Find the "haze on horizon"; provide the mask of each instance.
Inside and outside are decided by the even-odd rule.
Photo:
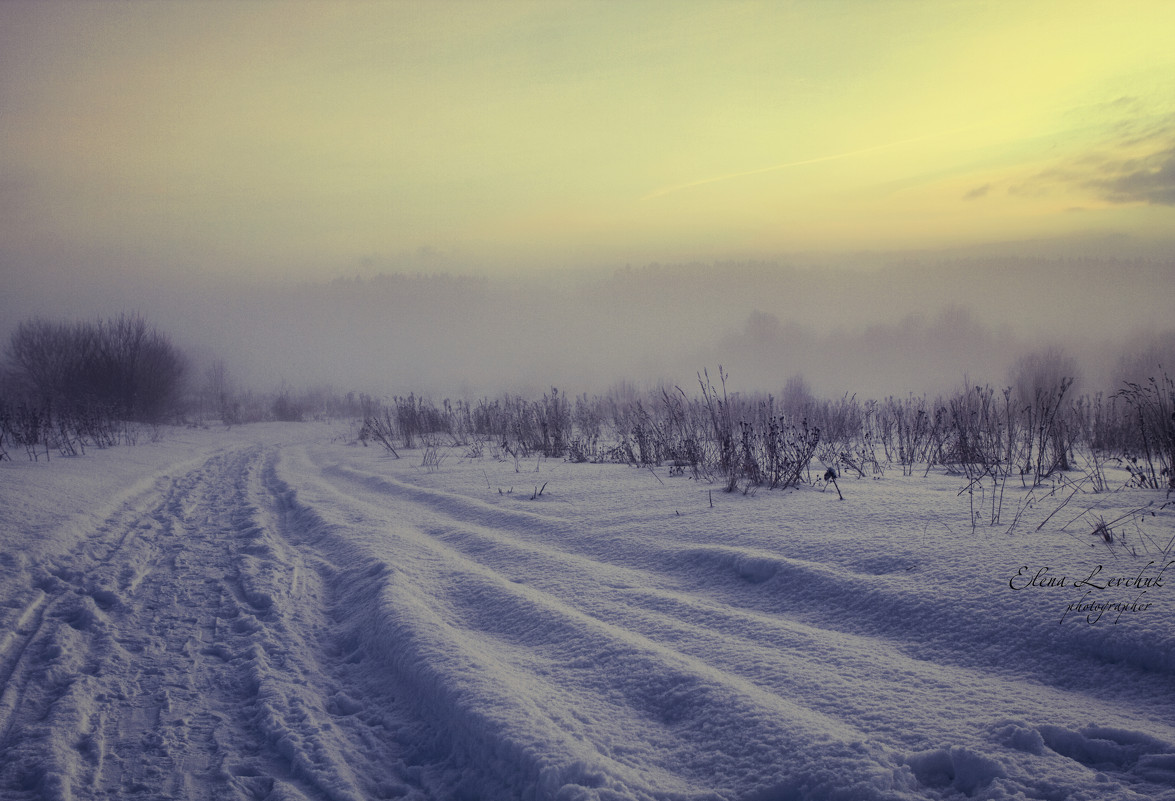
[[[898,376],[939,359],[943,374],[968,353],[1056,340],[1082,350],[1112,334],[1124,340],[1165,329],[1175,268],[1175,5],[1164,2],[931,2],[860,3],[316,2],[47,2],[0,3],[0,335],[25,316],[95,316],[137,309],[199,350],[225,352],[239,373],[259,381],[318,380],[361,386],[382,368],[433,387],[479,384],[673,374],[760,352],[762,375],[817,374],[822,389],[849,388],[870,363],[867,331],[913,324],[931,341],[936,319],[952,319],[972,336],[938,352],[889,356]],[[370,283],[344,290],[340,278],[468,276],[467,282]],[[775,348],[798,344],[810,355],[781,360]],[[962,367],[999,372],[992,360]],[[643,271],[651,263],[693,267]]]

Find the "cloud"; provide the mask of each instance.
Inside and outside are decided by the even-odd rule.
[[[963,200],[974,200],[979,199],[987,195],[993,186],[989,183],[972,189],[963,196]]]
[[[1099,191],[1104,199],[1114,203],[1127,203],[1142,202],[1153,205],[1175,205],[1175,146],[1143,159],[1125,162],[1119,174],[1109,178],[1090,180],[1087,185]]]
[[[1119,148],[1132,148],[1158,142],[1160,146],[1170,141],[1175,134],[1175,115],[1169,114],[1158,114],[1120,120],[1113,130],[1115,136],[1114,143]]]
[[[1069,193],[1076,189],[1092,191],[1099,200],[1115,204],[1143,203],[1152,205],[1175,206],[1175,126],[1169,124],[1165,127],[1155,128],[1145,136],[1132,138],[1128,146],[1122,141],[1104,144],[1100,147],[1056,163],[1009,185],[1008,194],[1024,198],[1037,198]],[[985,185],[974,189],[963,196],[970,201],[983,196],[990,187]],[[1150,144],[1147,148],[1139,147],[1139,143]],[[1160,131],[1166,135],[1157,136]]]

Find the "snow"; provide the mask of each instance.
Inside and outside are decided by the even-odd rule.
[[[348,442],[346,425],[268,424],[221,430],[166,430],[163,440],[43,462],[0,462],[0,799],[90,798],[451,799],[1175,799],[1175,566],[1169,546],[1175,524],[1159,493],[1133,490],[1079,496],[1037,529],[1070,493],[1038,491],[1012,526],[1025,492],[1009,484],[1003,523],[973,526],[962,478],[940,474],[839,481],[845,500],[814,487],[734,495],[658,468],[466,457],[458,446],[433,470],[412,450],[401,459]],[[1090,536],[1093,516],[1125,517],[1114,545]]]

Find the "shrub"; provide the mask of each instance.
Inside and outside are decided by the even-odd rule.
[[[293,400],[288,390],[282,390],[275,399],[271,407],[271,409],[274,419],[281,422],[301,422],[303,419],[303,412],[301,406]]]
[[[365,416],[363,425],[359,433],[359,439],[364,445],[370,439],[380,444],[398,460],[399,454],[394,444],[397,434],[395,428],[395,421],[388,409],[370,413]]]
[[[11,336],[6,354],[17,393],[34,403],[62,411],[70,411],[95,406],[108,408],[114,416],[122,419],[157,421],[176,410],[187,361],[166,336],[151,327],[142,317],[123,315],[118,318],[96,323],[57,323],[37,318],[20,323]]]
[[[1025,471],[1033,476],[1034,486],[1057,470],[1066,471],[1070,469],[1069,456],[1074,432],[1065,415],[1065,398],[1077,380],[1076,361],[1056,347],[1022,356],[1015,364],[1013,370],[1013,386],[1021,409],[1026,416],[1024,422],[1027,449]]]
[[[1151,488],[1175,487],[1175,399],[1175,382],[1164,370],[1158,378],[1151,377],[1146,383],[1128,383],[1119,393],[1129,406],[1137,431],[1141,453],[1131,459],[1131,471],[1138,483]]]

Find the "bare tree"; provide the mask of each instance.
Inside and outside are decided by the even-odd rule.
[[[7,350],[7,358],[17,391],[40,404],[63,409],[98,405],[125,419],[158,420],[176,407],[187,364],[185,357],[166,337],[137,315],[123,315],[116,319],[94,323],[58,323],[37,318],[21,323],[11,336]]]

